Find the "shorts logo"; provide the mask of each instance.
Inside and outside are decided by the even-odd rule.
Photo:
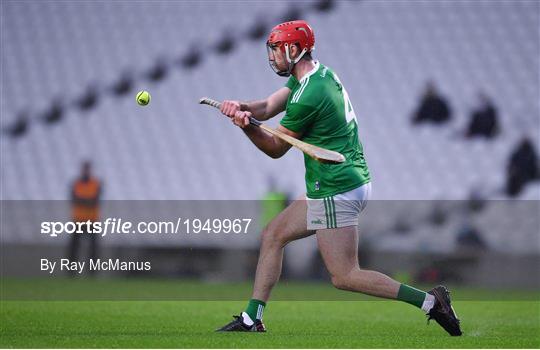
[[[322,221],[319,219],[315,220],[313,220],[312,219],[311,224],[322,224]]]
[[[317,181],[315,183],[315,191],[321,190],[320,189],[320,183],[321,182]]]

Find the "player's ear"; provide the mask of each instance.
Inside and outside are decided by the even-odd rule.
[[[292,45],[293,50],[292,48],[293,53],[294,53],[292,57],[295,59],[297,58],[301,51],[299,45],[297,44],[293,44],[295,45]]]

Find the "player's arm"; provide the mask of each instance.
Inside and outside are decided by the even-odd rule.
[[[250,112],[253,117],[258,120],[267,120],[284,111],[286,106],[287,99],[291,90],[286,87],[281,88],[265,99],[256,101],[244,102],[229,100],[223,101],[220,109],[222,113],[231,118],[233,118],[238,111],[243,111]]]
[[[291,145],[277,137],[268,133],[259,127],[254,126],[249,123],[249,116],[251,116],[251,112],[243,111],[238,111],[232,120],[234,124],[242,128],[244,132],[253,143],[262,151],[272,158],[279,158],[285,154],[291,147]],[[302,134],[294,132],[280,125],[276,129],[282,132],[297,139],[301,138]]]

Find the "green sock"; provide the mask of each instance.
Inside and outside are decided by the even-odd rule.
[[[245,311],[254,322],[257,319],[262,320],[263,314],[264,309],[266,305],[266,303],[260,300],[255,299],[251,299],[249,302],[247,307]]]
[[[423,304],[426,297],[427,293],[405,284],[401,284],[399,290],[398,294],[397,299],[418,307],[421,308]]]

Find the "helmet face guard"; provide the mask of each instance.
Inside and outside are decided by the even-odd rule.
[[[300,60],[304,55],[307,51],[307,48],[304,48],[300,53],[294,60],[290,58],[290,53],[289,49],[290,47],[288,43],[280,44],[282,43],[273,43],[267,42],[267,48],[269,60],[270,67],[272,68],[274,72],[280,76],[289,77],[296,63],[300,61]],[[274,49],[277,48],[285,54],[285,58],[288,65],[287,70],[280,70],[277,66],[275,58]]]
[[[294,65],[290,62],[288,62],[288,68],[285,70],[280,70],[277,65],[275,56],[274,49],[277,48],[281,50],[280,45],[268,43],[267,41],[267,46],[266,44],[269,60],[269,64],[272,69],[277,75],[285,77],[289,77],[291,74],[293,67],[294,69]]]

